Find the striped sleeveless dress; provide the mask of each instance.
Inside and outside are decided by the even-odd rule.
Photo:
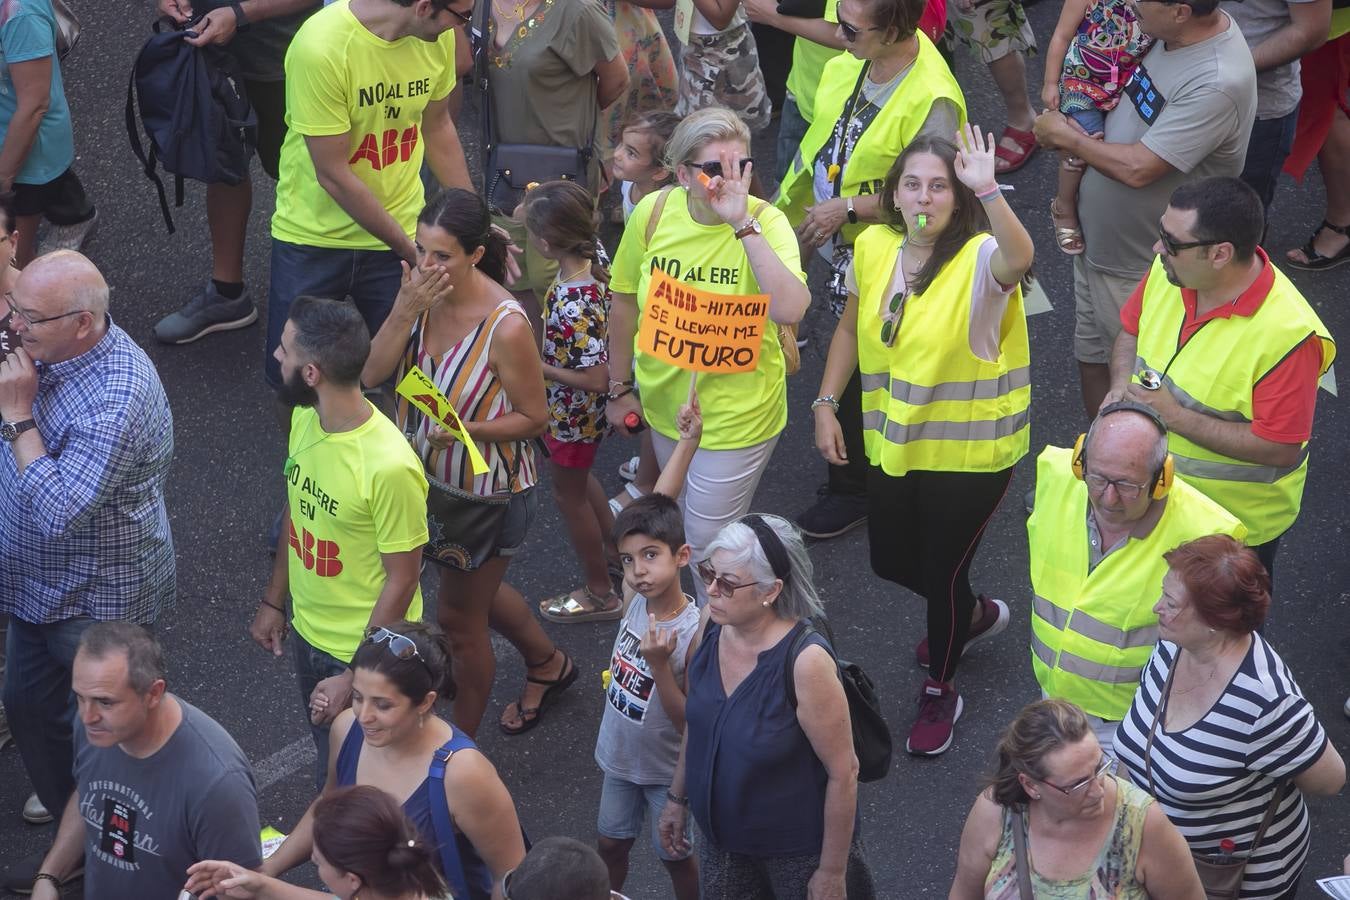
[[[496,327],[510,315],[526,316],[523,309],[513,298],[502,301],[484,320],[437,359],[425,351],[421,340],[429,313],[424,313],[413,326],[407,350],[394,379],[397,384],[414,365],[420,368],[449,400],[464,422],[485,422],[506,415],[513,409],[503,385],[489,367],[489,350]],[[396,409],[396,421],[411,441],[429,475],[468,492],[483,495],[507,491],[520,493],[537,483],[537,464],[532,441],[483,444],[477,445],[488,465],[488,472],[474,477],[468,453],[462,442],[454,441],[444,451],[431,446],[426,437],[432,422],[400,395]],[[513,481],[510,475],[520,453],[519,471]]]

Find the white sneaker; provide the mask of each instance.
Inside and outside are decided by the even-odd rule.
[[[54,821],[54,816],[43,805],[35,792],[27,798],[22,811],[22,817],[25,822],[34,825],[43,825]]]

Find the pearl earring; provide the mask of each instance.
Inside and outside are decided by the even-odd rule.
[[[768,608],[771,604],[771,602],[767,600],[763,601],[762,602],[762,606]]]

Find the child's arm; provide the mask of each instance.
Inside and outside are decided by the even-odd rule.
[[[640,652],[651,670],[662,708],[680,733],[684,732],[686,694],[675,678],[671,658],[677,647],[678,635],[673,627],[659,627],[655,615],[649,613],[647,631],[640,644]]]
[[[688,404],[681,407],[677,420],[680,439],[662,471],[652,492],[677,499],[683,488],[687,473],[701,438],[702,420],[692,373]]]
[[[713,27],[721,31],[726,29],[734,17],[737,8],[740,4],[739,0],[693,0],[695,7]]]
[[[568,360],[582,363],[582,365],[562,367],[543,362],[544,379],[593,393],[607,393],[609,386],[609,372],[606,348],[606,312],[602,285],[588,285],[581,294],[582,305],[580,316],[569,323],[574,329],[572,337],[568,341]],[[561,295],[550,299],[560,303],[567,299]]]
[[[564,368],[544,363],[543,368],[545,380],[563,384],[592,393],[605,393],[608,389],[608,366],[604,363],[583,368]]]
[[[1043,81],[1042,100],[1047,110],[1059,110],[1059,95],[1058,86],[1066,53],[1080,25],[1090,8],[1091,0],[1065,0],[1046,54],[1045,71]]]

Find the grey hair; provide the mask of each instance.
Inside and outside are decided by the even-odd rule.
[[[1158,431],[1157,426],[1144,412],[1123,408],[1112,411],[1107,415],[1098,415],[1090,425],[1084,443],[1084,457],[1089,457],[1098,430],[1103,421],[1111,416],[1123,413],[1132,414],[1142,420],[1149,422],[1157,436],[1148,464],[1150,473],[1157,473],[1162,471],[1168,452],[1168,434]]]
[[[779,537],[788,558],[789,573],[773,608],[779,619],[797,620],[823,615],[823,607],[814,583],[812,563],[800,533],[794,525],[779,516],[765,514],[760,517]],[[745,568],[753,579],[762,586],[771,585],[777,580],[757,535],[748,525],[738,521],[723,527],[706,549],[707,559],[719,551],[725,555],[725,565],[730,568]]]
[[[751,143],[751,135],[748,127],[739,116],[725,108],[713,106],[701,109],[685,117],[676,128],[666,145],[663,163],[671,171],[688,162],[705,146],[717,141],[740,140],[744,145],[748,154]]]
[[[156,681],[167,679],[161,646],[153,634],[141,625],[119,620],[97,622],[87,628],[81,636],[77,651],[97,660],[105,659],[113,653],[121,653],[126,657],[129,685],[139,696],[145,696]]]

